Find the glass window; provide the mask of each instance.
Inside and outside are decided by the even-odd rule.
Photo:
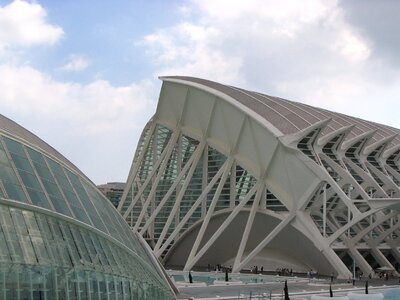
[[[17,169],[25,171],[32,173],[33,173],[33,170],[27,158],[16,155],[15,154],[11,154],[11,156]]]
[[[42,180],[43,185],[47,193],[50,195],[61,198],[62,196],[58,187],[55,183],[47,180]]]
[[[64,240],[66,243],[68,247],[68,251],[75,267],[81,264],[80,260],[81,258],[79,255],[75,242],[71,234],[69,227],[66,223],[62,222],[60,222],[60,227],[62,231]]]
[[[77,247],[82,261],[81,261],[83,265],[88,264],[86,263],[91,263],[91,259],[88,251],[81,235],[77,228],[70,226],[70,229],[74,240]]]
[[[37,151],[33,150],[32,148],[26,147],[28,153],[32,161],[38,163],[42,165],[45,165],[45,162],[43,157],[42,154]]]
[[[26,197],[20,185],[13,184],[5,181],[3,181],[3,184],[6,191],[8,195],[8,198],[14,200],[21,201],[26,203],[27,201]]]
[[[23,216],[25,221],[26,227],[27,225],[28,231],[30,236],[41,236],[41,234],[38,226],[36,220],[34,213],[29,211],[22,211]]]
[[[33,174],[27,172],[21,171],[19,171],[19,174],[23,182],[26,187],[38,190],[42,190],[38,180]]]
[[[29,195],[33,204],[47,209],[51,209],[51,208],[44,193],[40,191],[29,188],[26,188]]]
[[[9,165],[9,161],[7,156],[5,152],[1,146],[1,143],[0,146],[0,163],[7,165]]]
[[[0,169],[0,178],[5,181],[11,182],[17,184],[19,184],[19,182],[16,176],[14,171],[11,167],[7,166],[1,166]]]
[[[24,157],[25,155],[25,151],[24,153],[23,147],[20,143],[8,138],[3,136],[4,141],[9,151],[9,152],[17,154]]]
[[[52,160],[48,159],[47,160],[55,176],[57,181],[61,188],[67,200],[70,205],[73,212],[77,219],[81,221],[91,225],[90,220],[79,201],[72,187],[64,173],[62,167],[57,163]]]
[[[72,265],[72,263],[70,255],[69,255],[66,242],[65,242],[57,220],[53,219],[54,218],[49,219],[49,224],[52,231],[52,235],[54,239],[54,244],[55,246],[53,251],[57,252],[61,260],[63,265],[70,266]]]
[[[77,175],[74,174],[68,170],[66,170],[66,173],[72,184],[81,201],[82,205],[85,207],[86,211],[89,215],[95,227],[105,232],[108,232],[100,217],[95,208],[91,200],[90,200]]]
[[[56,211],[60,213],[68,216],[72,216],[72,214],[69,208],[65,202],[64,199],[52,196],[49,196],[54,207]]]
[[[58,163],[51,159],[47,158],[46,159],[46,160],[50,166],[50,168],[51,168],[53,172],[57,173],[63,176],[66,176],[63,173],[63,171],[61,167]]]
[[[54,181],[52,175],[48,169],[47,166],[42,165],[35,162],[33,162],[35,168],[39,176],[43,179],[49,180],[50,181]]]

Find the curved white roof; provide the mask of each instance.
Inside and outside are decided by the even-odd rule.
[[[179,76],[167,76],[160,79],[176,79],[202,85],[209,89],[213,89],[229,96],[249,108],[272,124],[278,131],[285,135],[298,132],[306,128],[323,120],[331,119],[320,135],[324,135],[339,129],[353,124],[354,126],[346,138],[350,139],[372,130],[376,130],[369,144],[387,137],[400,134],[399,129],[346,115],[301,103],[235,87],[199,78]],[[396,135],[391,144],[392,146],[400,144],[400,137]]]

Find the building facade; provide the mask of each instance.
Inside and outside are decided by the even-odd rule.
[[[146,126],[139,141],[122,199],[118,209],[130,226],[139,232],[152,248],[156,256],[169,266],[180,266],[187,270],[197,267],[220,264],[231,265],[234,272],[256,265],[269,269],[284,267],[302,271],[314,270],[324,274],[333,274],[345,278],[352,276],[353,270],[373,275],[374,269],[381,267],[395,269],[400,261],[399,243],[400,171],[398,162],[400,155],[400,138],[397,129],[299,103],[196,78],[184,77],[164,77],[156,113]]]
[[[104,184],[96,186],[98,187],[98,188],[107,198],[113,205],[116,209],[118,206],[120,201],[125,187],[125,183],[119,182],[111,182]]]
[[[59,153],[36,136],[9,119],[0,115],[0,298],[5,300],[34,299],[169,299],[175,298],[162,269],[141,237],[131,231],[129,227],[111,204],[88,178]]]

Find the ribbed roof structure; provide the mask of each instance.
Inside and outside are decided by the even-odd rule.
[[[203,85],[223,93],[231,97],[264,118],[269,122],[284,135],[298,132],[312,125],[324,120],[330,119],[328,125],[322,130],[321,135],[327,134],[346,126],[353,125],[355,126],[347,136],[346,139],[350,139],[372,130],[376,131],[373,137],[369,142],[372,143],[383,138],[399,134],[400,130],[389,126],[368,121],[353,117],[343,114],[315,107],[309,105],[280,98],[219,83],[199,78],[179,76],[170,76],[162,78],[178,79]],[[396,145],[400,143],[400,137],[396,136],[392,142],[392,146]]]
[[[148,241],[157,257],[167,265],[180,266],[188,271],[194,267],[220,264],[231,265],[234,272],[260,264],[270,270],[284,267],[305,272],[313,269],[325,274],[333,274],[345,278],[352,276],[353,264],[366,275],[372,274],[377,267],[400,270],[400,163],[400,141],[398,129],[304,104],[197,78],[178,76],[160,77],[163,83],[156,112],[144,129],[137,148],[125,190],[118,209],[131,227],[136,230]]]

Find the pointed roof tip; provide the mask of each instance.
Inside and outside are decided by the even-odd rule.
[[[318,146],[322,147],[324,146],[330,141],[337,136],[341,134],[345,134],[345,138],[348,135],[355,126],[353,123],[352,125],[348,125],[346,126],[333,131],[320,137],[317,142]]]
[[[382,145],[386,143],[385,148],[386,150],[388,146],[398,135],[399,134],[394,134],[386,137],[381,138],[383,139],[378,140],[365,148],[363,152],[366,155],[368,155],[376,149]]]

